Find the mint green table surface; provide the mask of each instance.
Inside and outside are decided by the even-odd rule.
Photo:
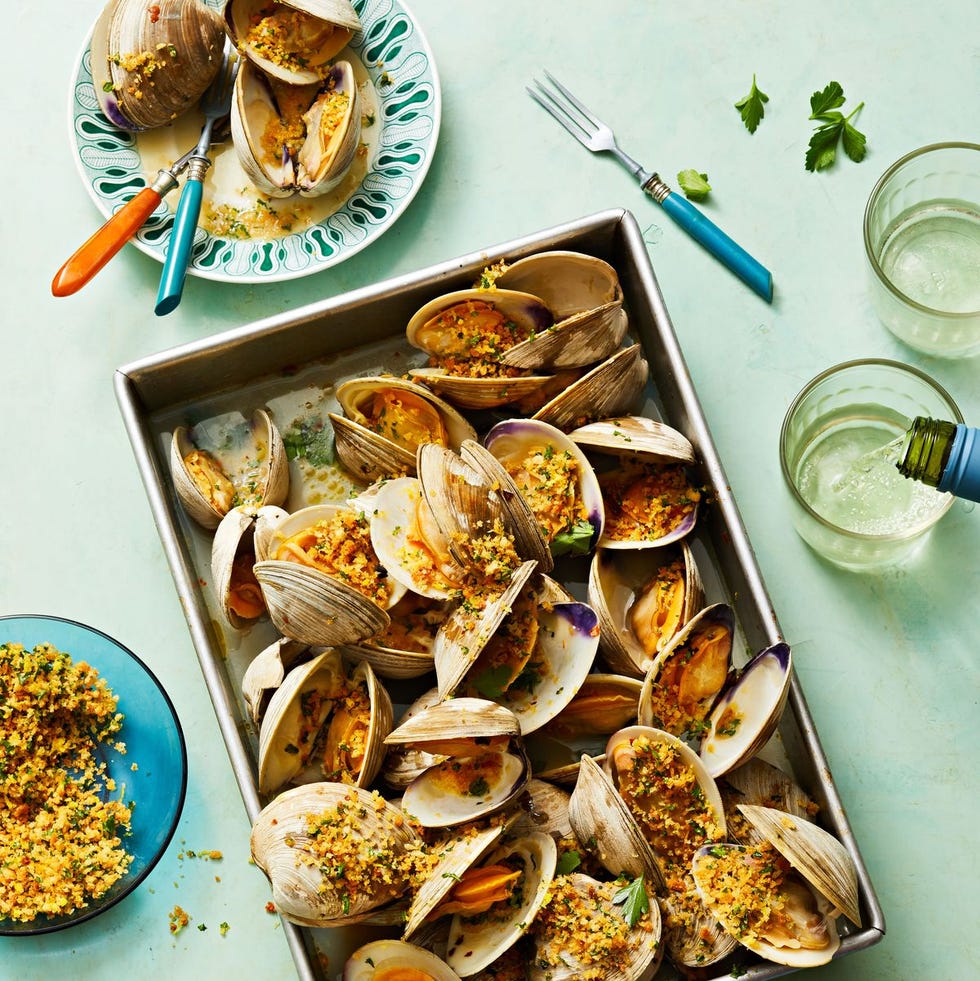
[[[95,625],[142,655],[172,695],[189,742],[190,774],[186,806],[173,845],[144,885],[113,910],[77,929],[34,939],[0,939],[0,978],[290,978],[296,975],[277,917],[265,913],[267,881],[248,861],[248,824],[114,398],[112,370],[145,355],[609,207],[628,207],[639,219],[659,283],[729,477],[887,922],[883,942],[811,973],[816,981],[974,978],[980,976],[980,869],[978,831],[978,598],[980,594],[980,514],[957,503],[914,561],[874,577],[838,572],[811,553],[792,531],[778,471],[777,438],[784,411],[803,383],[826,366],[855,357],[888,357],[920,366],[946,386],[973,424],[980,422],[980,360],[931,360],[901,345],[875,321],[866,293],[860,217],[880,172],[906,151],[935,141],[980,139],[980,7],[972,0],[800,4],[745,0],[724,3],[539,0],[535,3],[409,0],[439,63],[444,104],[439,148],[425,185],[405,214],[381,239],[342,265],[293,282],[255,286],[189,279],[181,306],[165,319],[152,314],[161,265],[129,246],[78,295],[51,298],[52,274],[102,220],[79,180],[69,149],[66,114],[71,66],[100,5],[86,0],[45,6],[17,4],[9,11],[2,71],[5,95],[1,363],[3,372],[0,600],[3,613],[50,613]],[[768,307],[678,230],[611,159],[589,156],[525,96],[524,85],[543,65],[568,82],[615,126],[627,151],[672,182],[684,167],[707,172],[714,189],[706,212],[774,271],[776,301]],[[810,93],[838,79],[868,138],[868,157],[815,175],[804,170]],[[731,105],[747,91],[754,72],[770,99],[760,128],[750,136]],[[168,933],[168,913],[177,903],[191,915],[190,926],[174,938]],[[190,859],[185,850],[222,850],[220,863]]]

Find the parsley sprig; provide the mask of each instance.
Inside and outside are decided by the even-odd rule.
[[[649,899],[644,884],[643,874],[616,892],[612,898],[612,904],[617,905],[623,905],[624,916],[631,929],[649,910]]]
[[[809,142],[805,164],[806,170],[812,172],[823,170],[829,167],[835,162],[838,144],[843,146],[844,151],[851,160],[859,162],[864,158],[866,150],[866,136],[854,127],[851,121],[864,105],[863,101],[846,116],[839,109],[846,102],[842,87],[837,81],[831,81],[822,91],[814,92],[810,99],[811,112],[810,119],[819,123]]]
[[[748,94],[733,105],[738,109],[743,122],[750,133],[754,133],[765,115],[764,104],[769,101],[769,96],[758,88],[755,73],[753,77],[751,88]]]

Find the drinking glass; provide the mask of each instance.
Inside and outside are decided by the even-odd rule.
[[[894,163],[880,178],[869,197],[864,216],[864,240],[869,269],[872,305],[883,324],[908,346],[939,357],[968,356],[980,353],[980,144],[951,142],[929,145],[913,151]]]
[[[901,439],[916,415],[963,422],[958,405],[942,387],[917,368],[889,360],[867,359],[846,362],[825,370],[805,386],[788,409],[781,429],[779,450],[782,473],[789,494],[795,530],[812,549],[836,565],[851,570],[874,570],[907,558],[921,546],[928,532],[950,508],[955,498],[902,476],[887,458],[888,447]]]

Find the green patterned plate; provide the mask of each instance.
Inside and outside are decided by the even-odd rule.
[[[273,202],[277,211],[295,205],[297,212],[288,216],[295,230],[278,232],[275,237],[235,237],[234,233],[198,230],[188,273],[208,279],[249,283],[278,281],[306,276],[342,262],[370,244],[392,225],[417,193],[431,164],[440,128],[441,102],[438,74],[428,43],[405,4],[398,0],[352,0],[363,26],[342,55],[350,60],[376,102],[373,122],[364,129],[365,157],[339,199],[287,199]],[[74,72],[69,115],[76,160],[86,188],[107,218],[154,178],[159,170],[196,143],[200,120],[189,114],[172,127],[134,135],[114,128],[101,114],[92,83],[90,39],[86,39]],[[213,149],[214,166],[206,184],[202,222],[216,229],[213,206],[250,208],[260,196],[247,183],[230,144]],[[179,190],[163,201],[132,241],[138,249],[163,262]],[[211,6],[223,7],[221,0],[207,0]]]

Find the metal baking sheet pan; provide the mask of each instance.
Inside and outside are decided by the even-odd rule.
[[[228,416],[266,406],[281,429],[299,414],[319,413],[329,431],[326,413],[335,409],[332,388],[344,379],[385,370],[399,374],[421,359],[404,341],[404,328],[411,315],[427,301],[448,291],[471,286],[488,264],[555,248],[588,253],[612,263],[620,276],[632,337],[641,342],[651,371],[644,411],[683,432],[694,444],[709,501],[693,534],[693,547],[706,584],[706,602],[728,601],[737,613],[740,648],[753,653],[784,639],[687,370],[636,221],[629,211],[612,209],[242,327],[123,366],[114,376],[117,397],[247,812],[253,820],[264,805],[256,786],[257,731],[247,716],[239,685],[246,666],[255,654],[277,638],[267,621],[243,634],[224,627],[208,587],[211,536],[187,519],[174,493],[168,462],[170,437],[175,425],[220,425]],[[839,956],[871,946],[884,936],[884,918],[842,806],[798,681],[794,679],[781,725],[770,747],[820,805],[818,820],[844,843],[858,867],[862,929],[837,921],[844,934]],[[283,923],[300,978],[335,978],[347,954],[359,943],[379,935],[376,929],[311,930]],[[308,469],[294,472],[289,509],[338,489]],[[749,966],[746,977],[759,981],[788,973],[790,969],[760,961]],[[666,963],[657,978],[674,977]],[[330,974],[320,968],[326,953]]]

